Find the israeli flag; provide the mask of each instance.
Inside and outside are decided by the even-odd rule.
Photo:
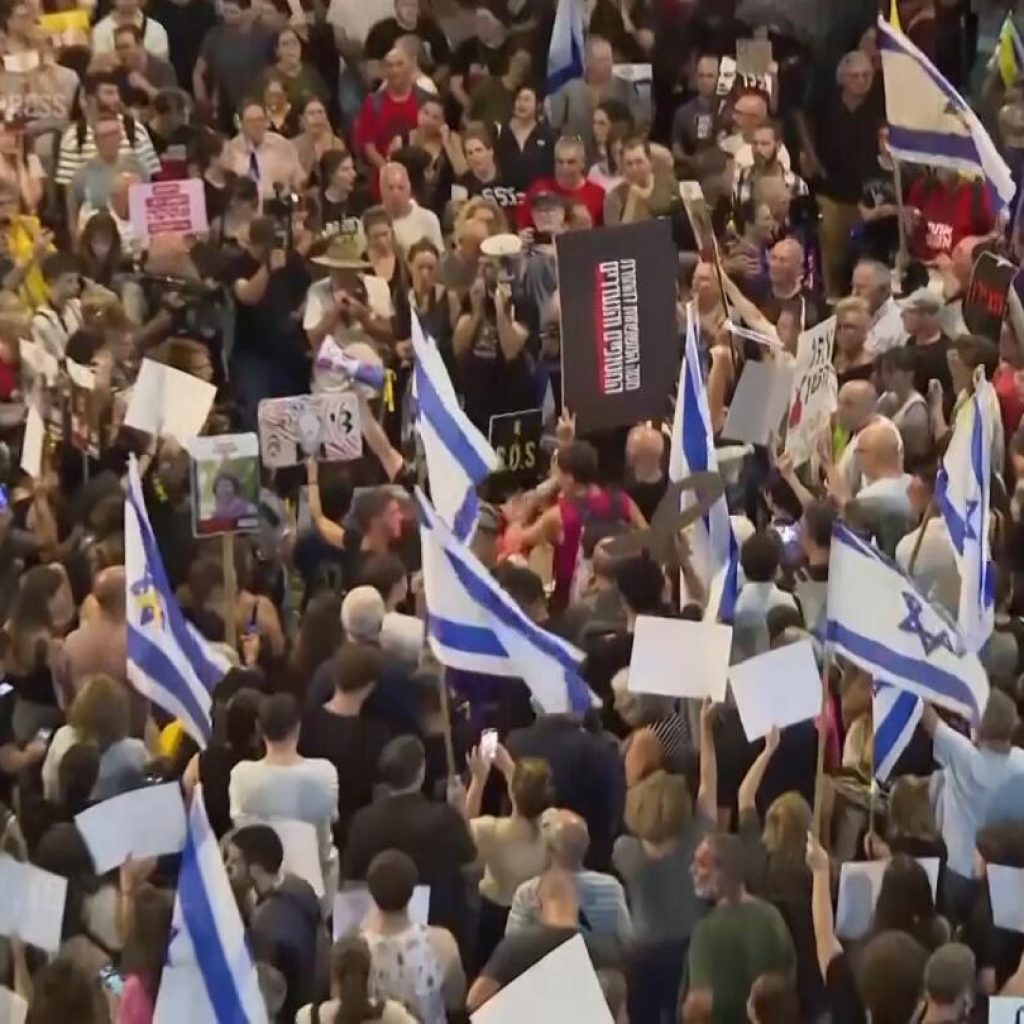
[[[209,824],[200,787],[193,795],[189,813],[187,837],[182,856],[172,922],[171,937],[153,1017],[154,1024],[267,1024],[267,1013],[258,982],[257,971],[246,942],[245,931],[215,837]]]
[[[424,583],[427,611],[427,638],[434,655],[445,667],[502,677],[522,678],[544,713],[585,712],[593,703],[592,693],[578,673],[583,654],[573,646],[535,625],[503,590],[465,544],[456,538],[421,491],[417,491]]]
[[[329,337],[324,340],[317,354],[314,365],[317,370],[339,373],[353,381],[364,384],[378,392],[384,388],[386,373],[383,365],[363,362],[348,354]]]
[[[690,303],[687,307],[686,339],[674,415],[668,469],[669,479],[676,483],[697,472],[719,472],[705,382],[702,371],[694,310]],[[709,597],[705,618],[712,622],[721,618],[723,605],[730,622],[739,582],[739,562],[738,545],[734,537],[726,499],[724,494],[695,525],[691,534],[694,569],[706,587]],[[696,499],[691,493],[683,493],[680,512],[685,512]]]
[[[941,74],[926,56],[905,36],[880,16],[877,25],[885,87],[890,149],[896,158],[908,162],[949,168],[986,181],[996,210],[1005,209],[1012,202],[1016,189],[1011,171],[997,147],[968,103]]]
[[[923,702],[913,694],[885,682],[875,682],[873,686],[872,702],[873,716],[873,775],[879,782],[886,782],[903,752],[911,740],[923,710]]]
[[[500,460],[488,441],[463,412],[436,343],[424,333],[416,313],[412,317],[412,342],[415,354],[414,381],[416,404],[416,428],[422,443],[432,498],[442,519],[461,541],[473,536],[478,519],[478,502],[476,486],[500,467]]]
[[[170,587],[147,513],[137,463],[134,456],[130,459],[125,510],[125,553],[128,677],[137,690],[179,720],[186,731],[200,747],[205,747],[211,735],[211,692],[230,667],[227,659],[216,653],[185,619]]]
[[[871,544],[857,537],[843,524],[836,525],[832,540],[826,613],[826,638],[836,649],[875,677],[959,714],[973,722],[978,722],[989,698],[988,677],[976,654],[967,649],[955,624],[920,591],[914,582]]]
[[[558,4],[548,54],[545,94],[551,96],[569,82],[584,77],[584,0],[558,0]]]
[[[936,496],[939,509],[948,529],[961,578],[958,624],[965,644],[970,651],[979,651],[994,629],[994,567],[992,563],[988,525],[990,501],[992,425],[984,412],[984,403],[995,399],[984,393],[992,389],[979,368],[971,398],[960,410],[954,425],[954,431],[936,480]]]

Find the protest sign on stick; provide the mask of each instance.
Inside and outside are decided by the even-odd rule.
[[[829,429],[831,415],[836,411],[838,390],[836,373],[832,362],[837,318],[833,317],[799,335],[796,361],[787,422],[785,452],[792,457],[794,465],[798,466],[810,460],[817,448],[818,438]]]

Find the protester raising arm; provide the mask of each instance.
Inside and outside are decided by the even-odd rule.
[[[756,798],[767,769],[780,743],[780,730],[774,726],[765,737],[765,745],[748,770],[739,788],[737,804],[738,816],[741,820],[745,812],[752,812],[756,815]]]
[[[716,709],[710,698],[705,698],[700,711],[700,756],[699,779],[696,806],[697,812],[708,821],[717,822],[718,808],[718,767],[714,733],[714,724]]]
[[[307,496],[311,519],[316,530],[321,539],[330,546],[338,548],[344,547],[345,531],[339,524],[325,515],[321,504],[318,474],[319,470],[318,463],[313,457],[307,460]]]
[[[835,933],[831,889],[829,857],[814,835],[808,831],[806,863],[812,875],[812,902],[811,907],[818,964],[822,979],[827,979],[828,969],[834,959],[842,954],[843,950]]]

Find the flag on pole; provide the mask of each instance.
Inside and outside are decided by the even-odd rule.
[[[573,646],[537,626],[502,589],[468,547],[451,532],[422,491],[417,491],[424,585],[427,610],[427,637],[434,655],[445,667],[502,677],[522,678],[539,706],[547,713],[588,710],[593,701],[591,692],[578,673],[583,654]]]
[[[1017,190],[1011,171],[978,117],[967,102],[918,48],[904,35],[879,16],[877,25],[885,88],[890,151],[897,160],[950,168],[986,182],[996,210],[1004,210],[1012,201]]]
[[[1014,17],[1014,13],[1010,10],[1007,14],[1000,31],[994,57],[1004,88],[1010,89],[1024,73],[1024,42]]]
[[[994,568],[991,557],[989,532],[992,432],[992,424],[984,412],[985,402],[995,402],[991,384],[985,379],[982,368],[977,368],[972,397],[959,411],[954,424],[953,435],[940,467],[936,482],[936,496],[939,509],[949,532],[961,578],[958,625],[966,647],[972,651],[979,651],[994,629]]]
[[[686,340],[678,387],[671,441],[668,471],[670,481],[677,482],[695,473],[719,472],[705,382],[702,371],[693,305],[687,307]],[[691,537],[694,568],[710,595],[705,617],[713,622],[721,617],[721,607],[725,606],[730,621],[738,582],[739,557],[726,499],[723,494],[695,525]],[[680,512],[686,511],[697,498],[691,493],[683,492]]]
[[[837,650],[877,678],[978,722],[987,703],[989,692],[988,677],[976,654],[966,648],[956,626],[941,609],[932,605],[912,580],[874,546],[853,534],[844,524],[836,524],[832,539],[826,612],[826,638]]]
[[[137,463],[134,456],[130,459],[125,510],[125,554],[128,678],[136,689],[181,722],[184,729],[202,748],[211,736],[211,692],[230,667],[228,660],[216,652],[185,619],[170,587],[147,513]]]
[[[255,966],[247,945],[245,931],[221,856],[217,839],[208,823],[201,787],[192,795],[186,840],[181,859],[169,946],[153,1017],[153,1024],[267,1024],[268,1019]]]
[[[923,710],[923,701],[914,694],[884,682],[874,682],[872,697],[873,723],[873,775],[879,782],[886,782],[913,735]]]
[[[462,410],[437,345],[423,330],[415,312],[412,317],[412,341],[415,357],[413,382],[416,406],[416,429],[421,440],[433,502],[442,519],[460,540],[467,540],[475,530],[478,518],[478,502],[476,486],[500,467],[500,460],[488,441]]]
[[[317,370],[331,371],[339,373],[353,381],[364,384],[378,392],[384,389],[386,372],[382,364],[362,361],[349,354],[329,337],[324,340],[317,354],[314,365]]]
[[[546,81],[546,93],[549,97],[569,82],[584,77],[584,23],[583,0],[558,0],[558,4],[548,54]]]

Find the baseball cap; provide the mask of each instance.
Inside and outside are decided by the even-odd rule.
[[[942,308],[942,299],[928,288],[918,288],[908,298],[901,303],[901,309],[910,311],[934,315],[938,314]]]
[[[531,208],[560,208],[564,209],[565,205],[563,198],[553,191],[549,189],[542,189],[532,196],[530,202]]]

